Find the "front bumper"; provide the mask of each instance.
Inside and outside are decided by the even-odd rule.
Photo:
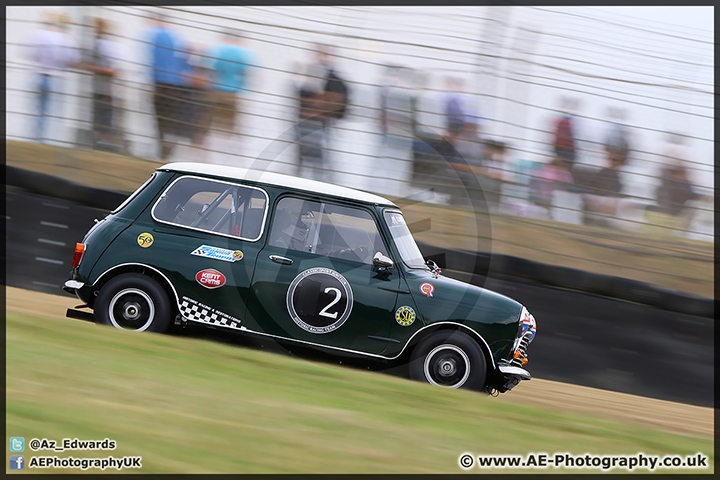
[[[499,393],[507,392],[519,384],[522,380],[531,380],[531,376],[529,372],[522,367],[528,362],[527,353],[529,345],[535,337],[537,326],[535,319],[524,306],[520,317],[519,332],[511,351],[511,358],[500,361],[498,367],[493,386]]]
[[[519,384],[523,380],[531,380],[532,377],[528,371],[520,367],[509,365],[500,365],[498,369],[505,381],[503,385],[497,389],[502,393],[507,392]]]

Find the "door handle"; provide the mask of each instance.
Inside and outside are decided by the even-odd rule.
[[[276,263],[282,264],[285,265],[291,265],[293,264],[293,260],[289,258],[280,256],[278,255],[271,255],[270,254],[269,259]]]

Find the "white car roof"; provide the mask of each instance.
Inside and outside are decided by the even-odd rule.
[[[278,173],[230,166],[187,162],[168,163],[156,169],[186,173],[209,175],[238,180],[246,180],[276,186],[284,187],[314,193],[319,193],[374,204],[393,206],[397,207],[394,203],[381,196],[350,188],[327,183]]]

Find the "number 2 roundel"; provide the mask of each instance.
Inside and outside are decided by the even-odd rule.
[[[353,306],[353,295],[351,287],[347,280],[339,273],[327,268],[317,267],[305,270],[296,276],[289,286],[286,299],[287,309],[294,322],[301,328],[311,333],[320,334],[332,332],[338,328],[346,321],[350,314]]]

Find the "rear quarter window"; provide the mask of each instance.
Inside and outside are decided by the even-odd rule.
[[[174,181],[160,197],[153,207],[152,216],[156,221],[177,226],[250,241],[256,241],[262,236],[265,219],[267,214],[268,198],[267,193],[260,188],[196,177],[185,176]]]

